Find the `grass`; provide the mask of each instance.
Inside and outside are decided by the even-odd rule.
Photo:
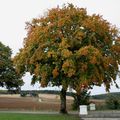
[[[53,115],[39,114],[28,114],[14,113],[0,113],[0,120],[79,120],[81,119],[77,116],[69,115]]]

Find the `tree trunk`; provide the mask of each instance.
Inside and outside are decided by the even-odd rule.
[[[67,114],[66,105],[66,90],[62,88],[61,92],[60,93],[61,104],[60,109],[60,113],[65,114]]]

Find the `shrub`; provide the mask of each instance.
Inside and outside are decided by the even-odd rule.
[[[21,91],[20,96],[22,97],[26,97],[27,95],[27,93],[22,93]]]
[[[115,109],[120,109],[120,97],[119,97],[115,95],[108,95],[108,96],[105,102],[108,109],[117,110]]]
[[[77,93],[72,93],[73,98],[74,96],[74,101],[72,105],[72,109],[75,110],[79,109],[79,105],[88,105],[89,104],[90,92],[88,94],[87,90],[83,90],[80,95],[76,94]]]
[[[32,92],[34,93],[30,93],[30,96],[33,97],[38,97],[38,93]]]

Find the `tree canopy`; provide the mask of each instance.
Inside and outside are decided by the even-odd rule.
[[[66,114],[66,91],[69,85],[77,92],[77,96],[81,94],[83,90],[86,90],[93,87],[94,85],[101,86],[101,83],[105,85],[107,92],[110,88],[110,85],[114,82],[117,87],[116,81],[116,77],[119,71],[120,57],[120,37],[118,29],[107,21],[102,18],[102,16],[94,14],[92,15],[88,15],[86,9],[76,7],[70,4],[64,6],[61,8],[59,7],[48,10],[46,15],[38,18],[34,18],[31,22],[27,22],[26,28],[27,30],[27,36],[24,40],[24,47],[20,49],[19,53],[15,56],[14,61],[18,73],[22,75],[26,72],[30,72],[32,76],[32,84],[39,81],[41,86],[44,87],[48,86],[50,82],[54,86],[62,86],[61,95],[60,93],[61,103],[61,112]]]
[[[55,85],[60,86],[61,84],[64,89],[67,89],[68,85],[69,85],[79,93],[82,89],[91,88],[95,85],[99,86],[103,83],[108,91],[112,82],[116,82],[116,76],[119,70],[118,66],[120,63],[120,38],[118,29],[106,20],[104,20],[102,16],[94,14],[92,15],[88,15],[86,9],[76,7],[70,4],[61,8],[59,7],[51,9],[48,11],[47,15],[42,17],[33,19],[31,22],[28,22],[26,27],[27,31],[27,36],[24,41],[24,47],[20,49],[20,52],[15,56],[14,61],[18,72],[23,74],[26,72],[30,72],[33,76],[32,81],[33,85],[36,81],[39,81],[42,87],[46,87],[50,82],[53,86]]]
[[[19,86],[23,85],[23,81],[21,79],[20,75],[18,75],[14,68],[13,63],[11,59],[11,53],[12,55],[11,49],[7,46],[3,45],[0,41],[0,86],[3,87],[4,87],[10,90],[11,89],[21,87]]]

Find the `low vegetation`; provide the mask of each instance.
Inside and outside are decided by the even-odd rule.
[[[53,115],[39,114],[25,114],[11,113],[0,113],[0,120],[79,120],[81,119],[77,116],[67,115]]]
[[[107,108],[110,109],[114,110],[119,109],[120,109],[120,96],[113,95],[109,95],[105,101],[106,105]]]
[[[96,104],[96,109],[99,110],[118,110],[119,109],[120,111],[120,93],[118,92],[112,92],[114,93],[103,94],[91,96],[91,100],[93,100]]]
[[[79,105],[89,105],[90,94],[91,93],[86,90],[83,90],[80,95],[74,94],[76,93],[71,93],[71,94],[74,99],[72,106],[73,111],[74,110],[78,110],[79,109]]]

